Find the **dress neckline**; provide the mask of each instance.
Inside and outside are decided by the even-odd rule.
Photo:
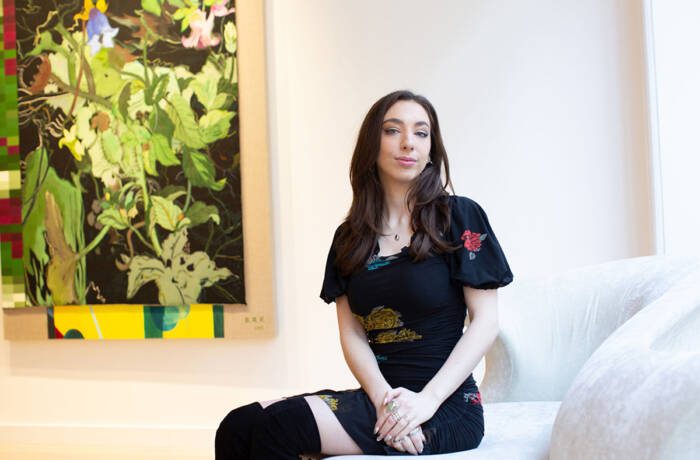
[[[403,246],[398,252],[386,255],[379,255],[380,250],[378,240],[375,245],[375,249],[373,253],[376,257],[381,259],[385,259],[393,257],[397,257],[407,252],[410,246],[414,239],[416,233],[414,232],[411,237],[408,245]]]

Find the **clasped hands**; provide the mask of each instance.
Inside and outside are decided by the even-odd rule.
[[[377,441],[384,440],[386,444],[402,452],[408,452],[414,455],[422,453],[426,439],[420,425],[431,418],[439,407],[438,400],[422,392],[417,393],[402,387],[388,390],[382,402],[376,407],[377,419],[374,432],[377,436]]]

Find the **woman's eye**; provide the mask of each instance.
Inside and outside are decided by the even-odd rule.
[[[426,132],[418,132],[417,134],[422,137],[428,137],[428,133]]]
[[[398,133],[399,132],[398,129],[394,128],[388,128],[384,130],[385,133],[390,134]]]

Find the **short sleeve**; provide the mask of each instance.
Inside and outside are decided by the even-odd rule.
[[[327,257],[323,282],[320,294],[320,297],[328,304],[335,301],[336,298],[344,294],[347,290],[348,278],[340,275],[339,271],[336,265],[336,244],[342,225],[336,229]]]
[[[451,255],[450,260],[451,278],[463,285],[481,289],[493,289],[505,286],[513,281],[513,275],[503,251],[490,224],[485,212],[478,203],[466,197],[451,196],[451,223],[449,231],[449,236],[451,243],[460,244],[460,248]]]

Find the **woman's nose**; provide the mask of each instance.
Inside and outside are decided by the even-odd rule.
[[[411,140],[408,138],[404,138],[402,144],[402,150],[410,151],[413,150],[413,146]]]

